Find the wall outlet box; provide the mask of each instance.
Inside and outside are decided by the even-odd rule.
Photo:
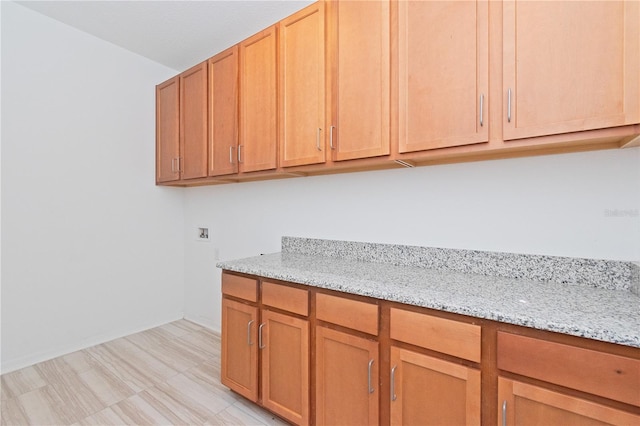
[[[197,229],[196,240],[199,241],[205,242],[209,242],[209,229],[206,227],[198,227]]]

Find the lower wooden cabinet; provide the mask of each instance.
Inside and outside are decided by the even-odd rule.
[[[310,361],[309,322],[305,317],[308,312],[308,291],[262,281],[259,293],[258,280],[231,274],[223,274],[222,285],[222,357],[221,383],[246,398],[261,405],[286,420],[299,425],[309,424],[309,383]],[[295,314],[291,315],[283,312],[276,312],[273,308]]]
[[[572,396],[552,391],[545,388],[500,377],[498,387],[499,414],[498,425],[504,426],[521,425],[573,425],[577,426],[600,425],[640,425],[640,415],[636,415]]]
[[[262,406],[289,422],[301,425],[480,425],[640,425],[640,349],[590,340],[486,320],[451,314],[385,301],[249,276],[224,272],[222,282],[222,383],[240,395]]]
[[[266,408],[286,419],[296,424],[309,424],[309,326],[308,321],[287,315],[265,310],[261,314],[261,323],[259,327],[259,345],[261,360],[261,385],[262,405]]]
[[[412,351],[391,346],[390,396],[391,404],[391,425],[480,425],[481,380],[479,370],[439,359]]]
[[[254,402],[258,401],[258,347],[256,343],[257,335],[258,308],[239,302],[225,298],[222,299],[222,326],[221,383],[248,399]]]
[[[354,335],[320,326],[316,328],[316,425],[375,425],[379,423],[379,409],[378,405],[379,397],[378,375],[379,367],[379,353],[378,342]]]

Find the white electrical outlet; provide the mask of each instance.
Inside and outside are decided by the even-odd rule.
[[[204,242],[208,242],[210,241],[209,236],[209,228],[205,227],[198,227],[197,229],[196,240]]]

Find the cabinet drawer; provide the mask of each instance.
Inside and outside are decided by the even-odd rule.
[[[308,316],[308,291],[301,289],[286,286],[264,281],[262,283],[262,304],[288,311],[299,315]]]
[[[239,298],[254,302],[257,302],[257,280],[255,279],[223,273],[222,276],[222,292],[223,294]]]
[[[378,336],[378,306],[374,304],[357,301],[350,299],[323,294],[316,294],[316,315],[317,319],[343,326],[374,335]]]
[[[446,319],[433,316],[395,308],[390,309],[390,337],[393,339],[476,362],[481,362],[481,326]]]
[[[640,406],[640,360],[538,339],[498,331],[497,363],[499,369],[526,376],[634,405]]]

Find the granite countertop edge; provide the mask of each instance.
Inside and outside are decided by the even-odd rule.
[[[625,291],[591,288],[578,285],[538,282],[532,280],[508,278],[377,263],[355,260],[287,253],[274,253],[248,258],[218,262],[216,266],[221,269],[347,293],[428,308],[506,323],[640,348],[640,320],[637,314],[640,303],[640,297]]]

